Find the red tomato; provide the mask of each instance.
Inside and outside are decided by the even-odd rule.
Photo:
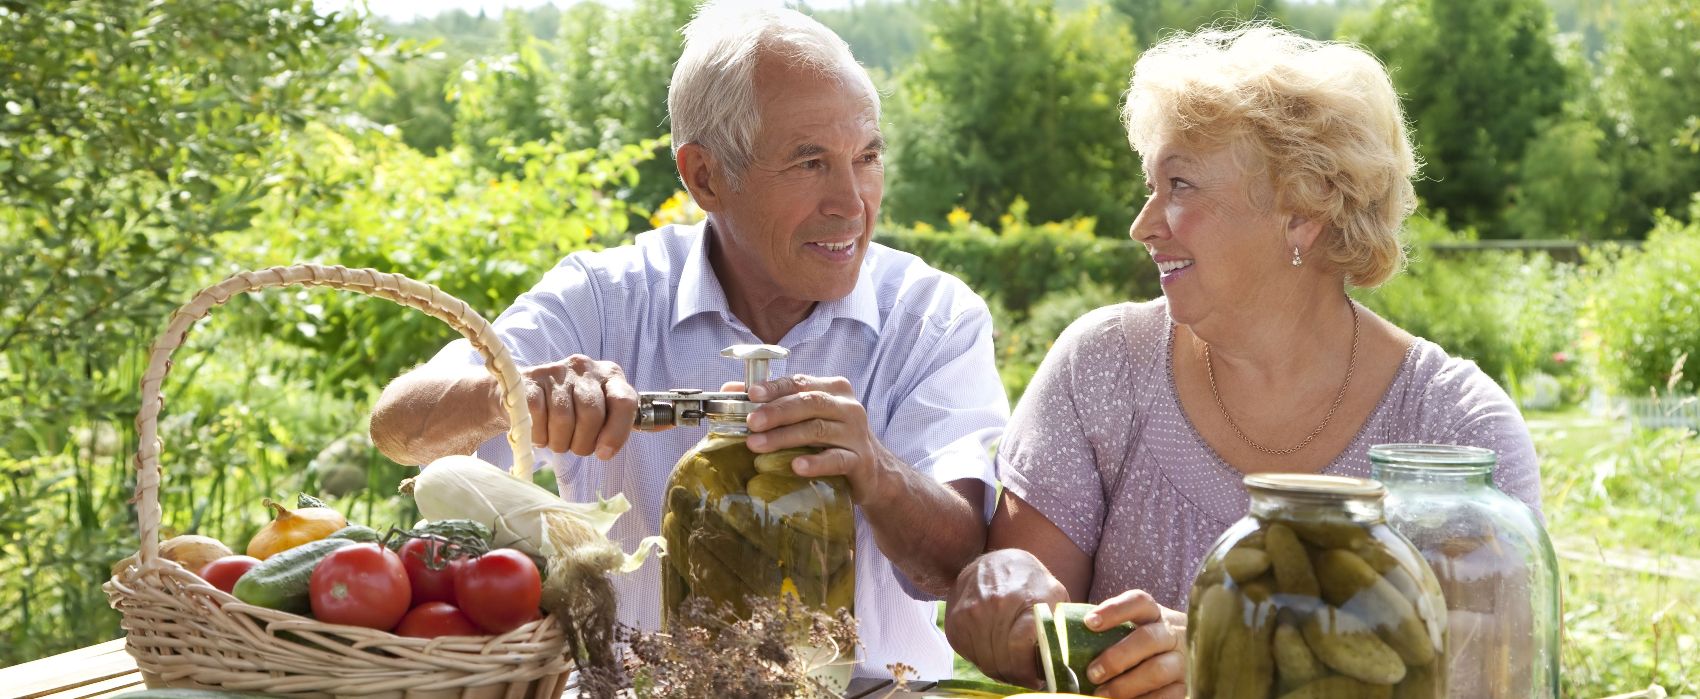
[[[465,562],[455,578],[455,594],[461,610],[484,630],[496,634],[507,632],[537,617],[541,594],[541,577],[534,562],[523,553],[512,549],[497,549]]]
[[[480,636],[486,634],[459,609],[447,602],[433,601],[424,603],[410,610],[395,629],[395,633],[402,636],[433,638],[440,636]]]
[[[454,582],[457,573],[463,562],[459,559],[444,561],[443,554],[446,547],[442,542],[425,539],[410,539],[403,544],[399,552],[411,585],[413,605],[420,605],[435,601],[455,603]],[[441,566],[439,570],[431,570],[432,566]]]
[[[395,627],[410,608],[411,590],[405,569],[399,556],[376,543],[359,543],[335,550],[316,565],[309,579],[309,595],[313,616],[320,621],[387,630]]]
[[[198,575],[212,585],[225,592],[230,593],[239,579],[250,570],[261,562],[258,559],[247,555],[232,555],[219,558],[210,562],[199,571]]]

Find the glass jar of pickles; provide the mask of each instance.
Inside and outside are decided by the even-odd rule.
[[[1188,613],[1188,686],[1191,699],[1416,698],[1439,699],[1445,696],[1446,642],[1445,608],[1436,579],[1415,548],[1385,523],[1383,512],[1384,487],[1371,480],[1300,474],[1258,474],[1243,479],[1250,493],[1250,513],[1224,533],[1205,557],[1191,592]]]
[[[1407,444],[1376,445],[1368,451],[1374,477],[1387,487],[1386,513],[1389,525],[1416,545],[1436,575],[1446,602],[1450,642],[1449,696],[1473,699],[1554,699],[1558,698],[1561,620],[1556,554],[1535,511],[1494,487],[1491,476],[1498,459],[1492,450],[1462,446]]]
[[[680,460],[670,480],[662,523],[669,563],[662,579],[665,614],[674,614],[685,598],[698,595],[741,616],[748,615],[747,597],[772,598],[791,594],[809,606],[828,612],[853,609],[855,583],[853,510],[848,482],[843,477],[805,478],[794,475],[790,460],[816,449],[790,449],[759,455],[748,449],[746,415],[756,405],[747,401],[710,401],[706,409],[710,432]]]

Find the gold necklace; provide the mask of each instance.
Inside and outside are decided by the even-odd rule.
[[[1241,431],[1227,410],[1218,392],[1210,356],[1210,347],[1207,343],[1204,348],[1204,356],[1212,395],[1221,414],[1238,438],[1255,449],[1270,455],[1288,455],[1304,449],[1325,429],[1341,404],[1354,372],[1359,343],[1359,317],[1356,304],[1348,298],[1348,305],[1352,312],[1353,330],[1352,344],[1346,376],[1321,423],[1297,445],[1287,449],[1274,450],[1255,442]]]

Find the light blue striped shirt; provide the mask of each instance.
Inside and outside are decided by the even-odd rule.
[[[990,316],[985,303],[960,280],[929,267],[914,256],[873,243],[865,256],[856,287],[847,298],[821,303],[778,343],[790,350],[789,358],[772,361],[770,373],[847,377],[865,408],[872,432],[900,459],[941,482],[975,478],[985,484],[988,517],[995,488],[994,466],[987,453],[1008,419],[1008,405],[994,362]],[[618,363],[638,391],[696,388],[716,391],[723,382],[742,380],[742,363],[719,356],[725,346],[760,342],[732,312],[708,259],[704,225],[666,227],[638,235],[631,246],[569,255],[499,317],[496,327],[521,367],[552,362],[576,353]],[[901,662],[916,668],[921,679],[950,677],[952,654],[936,623],[936,603],[917,592],[878,548],[858,509],[856,614],[863,646],[856,671],[858,676],[889,676],[888,664]],[[563,497],[580,502],[624,492],[634,505],[614,526],[612,537],[630,551],[643,537],[658,534],[666,482],[679,457],[702,437],[706,428],[678,428],[660,433],[637,433],[610,462],[567,455],[550,458]],[[621,622],[643,629],[656,629],[660,618],[659,562],[652,559],[635,573],[616,577]],[[446,346],[432,362],[482,362],[463,339]],[[477,455],[502,467],[511,463],[504,436],[482,444]]]

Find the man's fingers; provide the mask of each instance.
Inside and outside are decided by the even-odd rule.
[[[849,446],[849,431],[845,423],[825,419],[815,418],[796,423],[761,431],[751,435],[747,442],[751,450],[761,454],[791,447],[815,446],[826,447],[836,446],[841,447]]]
[[[548,446],[549,424],[549,392],[545,386],[533,380],[528,379],[523,382],[527,406],[531,416],[531,441],[534,446],[543,447]]]
[[[547,417],[545,421],[545,444],[553,452],[563,454],[568,452],[575,423],[576,408],[568,385],[556,384],[549,387],[547,393]]]
[[[750,429],[759,433],[773,430],[786,425],[801,423],[811,419],[823,419],[852,424],[866,424],[866,410],[853,399],[819,391],[809,391],[780,397],[760,407],[748,417]]]
[[[749,387],[749,393],[752,400],[760,402],[770,402],[789,395],[811,391],[818,391],[852,398],[854,394],[848,379],[841,377],[817,377],[804,374],[795,374],[774,379]]]
[[[633,424],[638,408],[638,394],[622,377],[614,377],[605,382],[603,386],[607,412],[605,421],[596,441],[596,456],[606,461],[621,449],[633,430]]]
[[[607,413],[601,383],[581,376],[569,381],[570,393],[574,402],[575,421],[570,441],[572,453],[581,456],[589,456],[594,452],[598,435],[602,428]]]

